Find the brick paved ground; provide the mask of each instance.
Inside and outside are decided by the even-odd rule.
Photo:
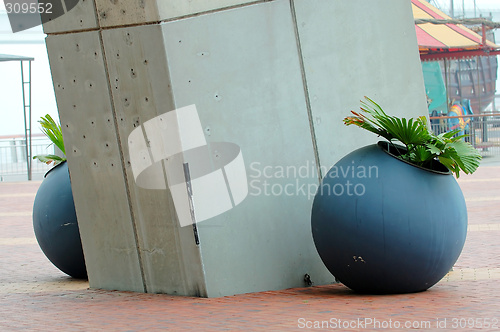
[[[189,330],[209,331],[218,330],[284,331],[293,330],[308,330],[307,326],[315,322],[330,321],[330,330],[335,330],[335,324],[351,323],[354,328],[337,328],[337,330],[356,330],[400,324],[403,331],[406,323],[429,330],[469,330],[489,323],[490,327],[482,330],[498,330],[500,326],[500,208],[500,166],[482,166],[474,175],[462,177],[459,181],[467,200],[470,226],[465,248],[452,273],[428,291],[416,294],[381,296],[357,295],[341,285],[320,286],[249,294],[210,299],[96,290],[88,290],[88,282],[71,279],[57,270],[42,254],[34,238],[31,221],[31,210],[34,197],[40,182],[0,183],[0,331],[101,331],[154,331],[168,329],[176,331]]]

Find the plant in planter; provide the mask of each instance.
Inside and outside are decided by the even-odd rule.
[[[76,278],[86,278],[87,276],[80,236],[71,188],[70,178],[65,156],[50,155],[36,155],[34,158],[49,164],[53,163],[54,167],[47,172],[44,179],[37,192],[33,208],[33,223],[35,235],[40,247],[48,259],[59,269],[69,275]],[[39,120],[43,133],[65,154],[65,149],[60,125],[55,122],[49,114]]]
[[[346,117],[343,122],[347,125],[356,125],[385,138],[396,152],[398,157],[406,161],[421,167],[432,169],[436,159],[454,173],[458,179],[460,170],[467,174],[471,174],[478,168],[481,158],[479,152],[470,144],[461,139],[467,135],[458,136],[460,129],[437,135],[434,134],[428,129],[426,117],[422,116],[416,120],[412,119],[407,120],[404,118],[400,119],[396,117],[387,115],[379,105],[369,98],[365,96],[366,102],[362,102],[361,110],[369,116],[352,111],[354,116]],[[397,147],[393,141],[399,141],[405,145],[404,150]]]
[[[57,155],[52,154],[44,155],[37,155],[32,158],[36,159],[49,165],[53,162],[54,166],[66,161],[65,152],[64,142],[60,125],[48,114],[44,117],[41,117],[40,123],[42,132],[46,135],[55,146],[61,151],[63,155],[62,157]]]
[[[387,115],[380,106],[367,97],[362,103],[361,110],[344,119],[345,125],[355,125],[384,137],[387,141],[367,146],[351,152],[334,165],[324,177],[313,202],[312,215],[312,233],[317,250],[326,266],[334,276],[347,286],[356,291],[374,293],[406,293],[426,290],[445,276],[459,257],[465,241],[467,226],[467,214],[464,197],[453,175],[459,176],[460,171],[469,174],[476,171],[482,157],[471,145],[463,141],[456,131],[435,135],[428,128],[426,118],[406,119]]]

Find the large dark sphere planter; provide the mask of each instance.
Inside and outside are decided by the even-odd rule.
[[[33,209],[33,225],[36,238],[41,249],[48,259],[58,268],[65,273],[75,278],[87,278],[87,274],[78,226],[67,163],[63,162],[48,171],[36,194]]]
[[[465,241],[467,229],[467,213],[464,197],[453,175],[441,164],[436,162],[432,171],[414,166],[399,159],[387,152],[389,145],[385,141],[359,149],[347,155],[331,168],[323,180],[313,202],[312,215],[312,232],[317,251],[329,271],[343,284],[356,291],[366,293],[406,293],[422,291],[434,285],[448,273],[460,255]]]

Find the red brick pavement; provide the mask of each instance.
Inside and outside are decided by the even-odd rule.
[[[31,221],[31,209],[35,193],[40,183],[0,183],[0,331],[156,331],[168,329],[173,331],[196,330],[202,331],[237,330],[260,331],[315,330],[382,330],[390,326],[405,331],[407,324],[427,330],[445,331],[450,330],[469,330],[490,324],[484,331],[500,329],[500,282],[500,230],[497,226],[500,222],[500,167],[481,167],[474,175],[461,177],[459,181],[468,202],[469,224],[477,228],[469,230],[465,248],[452,273],[428,291],[413,294],[378,296],[358,295],[341,285],[320,286],[247,294],[211,299],[97,290],[89,290],[86,282],[71,279],[60,272],[44,257],[34,239]],[[315,324],[330,323],[323,329],[308,329]],[[493,230],[480,230],[492,224]],[[348,323],[351,327],[343,328]]]

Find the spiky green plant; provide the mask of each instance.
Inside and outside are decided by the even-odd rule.
[[[53,162],[54,166],[66,160],[64,143],[62,134],[61,127],[48,113],[46,116],[41,118],[38,122],[40,123],[42,132],[49,138],[51,142],[61,150],[64,156],[65,157],[61,157],[53,154],[39,155],[34,156],[33,159],[36,159],[49,165]]]
[[[395,149],[400,150],[393,142],[400,142],[407,148],[403,151],[400,151],[400,158],[411,163],[424,167],[430,167],[432,160],[437,159],[452,172],[453,172],[458,179],[461,170],[466,174],[471,174],[479,167],[481,156],[477,150],[469,143],[465,142],[462,138],[467,135],[458,135],[460,129],[436,135],[429,129],[426,117],[422,116],[416,119],[398,118],[394,116],[387,115],[379,105],[370,98],[365,97],[365,101],[361,101],[361,113],[351,111],[354,116],[346,117],[343,124],[350,125],[355,125],[385,138]]]

